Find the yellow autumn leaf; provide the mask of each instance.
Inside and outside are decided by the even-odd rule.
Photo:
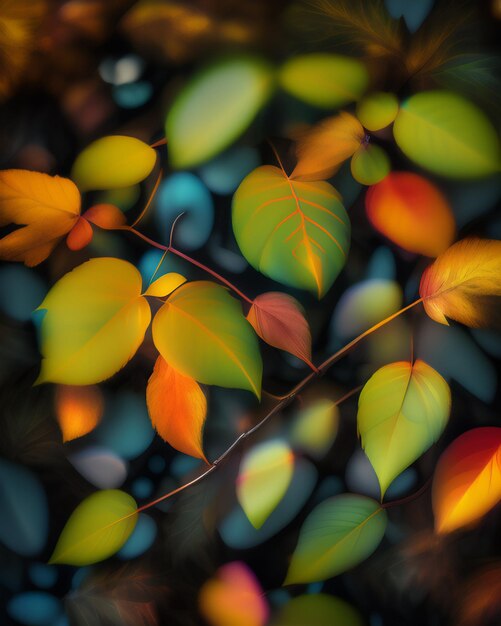
[[[492,327],[499,328],[501,324],[500,306],[501,286],[501,241],[475,238],[467,238],[456,243],[438,257],[423,273],[420,284],[420,293],[426,313],[435,321],[448,326],[448,318],[458,321],[470,327]]]
[[[41,372],[36,383],[55,382],[72,385],[89,385],[110,377],[123,367],[133,356],[142,342],[151,318],[150,308],[145,298],[141,296],[142,279],[137,269],[126,261],[107,257],[93,259],[79,266],[61,278],[52,288],[38,309],[46,311],[41,324],[41,350],[43,357]]]
[[[9,261],[22,261],[28,266],[35,266],[47,258],[57,244],[73,227],[79,219],[81,200],[79,191],[73,182],[68,179],[36,172],[21,170],[6,170],[0,172],[0,228],[14,223],[21,227],[8,234],[0,240],[0,258]]]
[[[327,179],[334,174],[344,161],[354,154],[361,144],[365,135],[364,130],[357,118],[347,112],[341,112],[339,115],[325,119],[306,132],[297,143],[296,153],[299,161],[291,175],[292,180],[314,181]]]
[[[171,293],[181,285],[186,282],[186,278],[175,272],[171,272],[166,274],[165,274],[150,284],[143,295],[148,296],[165,297]]]
[[[162,438],[173,447],[181,452],[207,461],[204,454],[202,444],[202,433],[207,413],[207,400],[201,388],[195,380],[180,373],[159,356],[155,364],[154,371],[148,382],[146,393],[147,404],[152,424]]]

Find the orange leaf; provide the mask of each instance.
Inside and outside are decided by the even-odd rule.
[[[69,249],[75,251],[83,249],[91,242],[93,235],[93,231],[91,225],[84,217],[80,217],[75,224],[69,233],[66,239],[66,243]]]
[[[448,326],[447,317],[472,327],[487,327],[500,328],[501,318],[499,307],[499,298],[501,294],[501,241],[470,238],[459,241],[442,254],[423,272],[419,289],[425,310],[432,319]]]
[[[338,116],[325,119],[311,129],[299,140],[296,151],[298,162],[291,175],[292,179],[308,181],[324,180],[334,174],[343,162],[355,153],[361,144],[365,135],[363,127],[353,115],[342,111]]]
[[[52,251],[62,237],[72,229],[80,215],[80,192],[71,180],[57,176],[52,177],[46,174],[22,170],[5,170],[0,173],[0,226],[15,224],[23,226],[0,239],[0,259],[12,261],[22,261],[28,266],[34,266],[42,262]]]
[[[93,206],[86,211],[83,215],[88,221],[103,229],[114,229],[123,226],[127,221],[125,216],[119,208],[111,204],[99,204]]]
[[[58,385],[56,395],[56,411],[57,419],[63,435],[63,441],[66,442],[84,436],[93,430],[98,424],[101,419],[104,408],[104,402],[102,394],[98,386],[74,386]]]
[[[455,221],[449,203],[437,187],[420,175],[407,172],[392,172],[380,182],[369,188],[366,197],[366,207],[367,215],[374,228],[403,249],[427,256],[435,257],[445,251],[451,244],[455,235]]]
[[[436,531],[441,534],[445,534],[478,520],[501,500],[501,427],[480,427],[466,432],[455,440],[445,451],[440,458],[435,471],[433,486],[433,504]]]
[[[289,352],[311,365],[311,337],[310,330],[301,305],[294,297],[278,292],[269,292],[255,298],[247,316],[247,319],[261,339],[273,347]]]
[[[180,373],[159,356],[155,364],[153,372],[148,382],[146,394],[147,404],[152,424],[163,439],[176,449],[184,453],[207,461],[202,448],[202,434],[207,412],[207,402],[203,391],[195,380]]]

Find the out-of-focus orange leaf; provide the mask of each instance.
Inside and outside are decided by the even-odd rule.
[[[437,187],[420,175],[408,172],[392,172],[381,181],[369,189],[366,196],[366,207],[367,215],[374,228],[405,250],[433,257],[437,256],[446,250],[452,243],[455,233],[455,221],[451,209],[447,200]]]
[[[324,120],[305,133],[298,143],[296,151],[298,162],[291,176],[292,179],[307,181],[323,180],[333,175],[344,161],[354,154],[361,144],[365,135],[364,130],[357,118],[347,112],[342,112],[338,115]]]
[[[0,239],[0,258],[4,260],[24,262],[26,266],[34,266],[45,260],[63,236],[70,231],[80,217],[80,192],[71,180],[57,176],[50,176],[46,174],[22,170],[5,170],[0,173],[0,226],[15,224],[22,226]]]
[[[66,442],[83,436],[91,432],[99,423],[103,414],[104,404],[102,393],[98,386],[74,386],[58,385],[56,395],[56,411],[57,419],[63,435],[63,441]]]
[[[80,217],[75,224],[69,233],[66,239],[66,243],[69,249],[75,251],[80,250],[87,246],[91,242],[93,235],[93,231],[91,225],[84,217]]]
[[[469,238],[457,242],[442,254],[422,274],[419,291],[427,314],[437,322],[448,325],[447,317],[472,327],[488,327],[497,328],[501,327],[501,317],[499,308],[501,292],[501,241],[475,238]]]
[[[445,451],[440,458],[436,468],[433,483],[433,505],[436,531],[441,534],[448,533],[478,520],[497,504],[501,499],[501,427],[481,427],[466,432],[456,439]]]
[[[455,604],[457,608],[456,615],[456,626],[476,626],[480,624],[493,626],[501,621],[501,562],[496,562],[488,565],[479,571],[475,572],[471,578],[467,579],[459,590]]]
[[[219,568],[215,577],[207,581],[201,589],[199,596],[199,604],[201,613],[211,626],[263,626],[267,621],[269,610],[259,583],[252,572],[243,562],[231,562]]]
[[[125,216],[119,208],[111,204],[97,204],[88,209],[83,215],[85,219],[103,229],[114,229],[123,226],[127,221]]]
[[[311,360],[311,338],[310,329],[301,305],[294,297],[278,292],[269,292],[256,297],[247,315],[247,319],[253,327],[259,337],[272,346],[290,353],[309,364]]]
[[[184,453],[207,461],[204,454],[202,444],[202,434],[207,412],[207,402],[203,391],[195,380],[180,373],[159,356],[155,364],[153,373],[149,380],[146,393],[147,404],[152,424],[163,439],[176,449]]]

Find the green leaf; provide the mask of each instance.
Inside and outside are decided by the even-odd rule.
[[[166,129],[171,164],[177,168],[187,168],[201,163],[213,157],[232,144],[250,124],[271,94],[273,85],[273,74],[271,69],[262,59],[249,57],[234,57],[214,64],[197,75],[184,87],[175,100],[167,116]]]
[[[51,564],[66,564],[80,566],[89,565],[103,560],[115,554],[125,543],[134,530],[137,520],[137,505],[133,498],[121,490],[102,490],[91,495],[81,502],[71,515],[62,532],[49,562]]]
[[[364,623],[359,613],[345,601],[337,597],[325,594],[309,594],[299,596],[291,599],[280,610],[277,617],[271,622],[272,626],[304,626],[309,624],[316,626],[364,626]]]
[[[294,468],[294,459],[292,451],[286,443],[277,440],[265,442],[255,446],[244,456],[240,466],[237,482],[237,493],[238,499],[248,519],[255,528],[259,529],[283,498],[290,484]]]
[[[208,281],[197,281],[184,284],[171,295],[155,316],[152,327],[154,343],[165,360],[179,372],[204,384],[235,388],[247,389],[260,396],[262,369],[262,362],[259,350],[257,337],[252,328],[243,315],[240,303],[230,295],[225,288]]]
[[[145,143],[133,137],[117,136],[104,137],[95,141],[85,148],[78,156],[73,166],[71,176],[81,191],[96,190],[118,189],[133,185],[143,180],[151,173],[156,161],[156,151]]]
[[[339,422],[339,411],[337,406],[332,400],[324,398],[313,401],[312,403],[299,411],[292,425],[290,433],[290,440],[292,445],[316,459],[322,457],[332,445],[337,435]]]
[[[250,173],[239,186],[233,198],[233,228],[236,239],[242,253],[253,267],[264,274],[286,285],[311,290],[319,299],[326,293],[345,264],[349,248],[350,234],[349,218],[335,189],[325,181],[306,182],[291,180],[279,168],[272,166],[262,166]]]
[[[394,124],[393,131],[396,142],[405,154],[419,165],[437,174],[453,178],[477,178],[499,171],[500,161],[500,147],[496,130],[481,110],[465,99],[453,93],[445,91],[430,91],[414,95],[402,104]]]
[[[279,80],[282,88],[297,98],[309,104],[322,108],[338,108],[350,102],[358,100],[366,90],[369,80],[369,75],[364,64],[357,59],[328,53],[313,53],[294,57],[285,62],[280,71]]]
[[[390,162],[385,150],[378,146],[370,143],[363,145],[356,151],[351,160],[351,172],[354,178],[360,183],[366,185],[373,185],[384,179],[390,173]]]
[[[378,477],[381,489],[382,496],[395,477],[411,464],[437,440],[445,428],[450,412],[451,396],[449,386],[442,376],[423,361],[419,359],[412,364],[405,361],[389,364],[379,369],[369,380],[364,387],[359,398],[358,418],[358,427],[363,447]]]
[[[356,109],[356,113],[359,120],[365,128],[371,131],[376,131],[384,128],[393,122],[397,115],[399,107],[398,99],[393,93],[379,92],[373,92],[358,102]]]
[[[118,259],[105,257],[93,259],[79,266],[61,278],[52,288],[38,309],[46,311],[41,324],[41,351],[43,356],[42,367],[37,383],[52,382],[73,385],[87,385],[102,381],[119,371],[133,356],[141,344],[151,318],[150,308],[145,298],[141,297],[142,279],[140,273],[131,263]]]
[[[339,574],[351,568],[372,554],[383,538],[387,523],[387,512],[375,501],[368,497],[349,494],[343,494],[325,500],[311,512],[301,528],[298,544],[293,555],[284,585],[292,584],[317,582]]]

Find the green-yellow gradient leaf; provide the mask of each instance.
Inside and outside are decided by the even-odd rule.
[[[283,498],[290,484],[294,468],[294,460],[292,451],[285,442],[275,440],[256,445],[244,457],[241,463],[237,480],[237,493],[238,499],[248,519],[255,528],[259,529]]]
[[[133,137],[116,135],[100,138],[89,145],[79,154],[73,166],[71,176],[81,191],[113,189],[118,189],[135,184],[143,180],[151,173],[156,161],[156,151],[145,143]]]
[[[370,143],[360,147],[355,153],[351,160],[351,172],[355,180],[364,185],[373,185],[384,179],[390,173],[390,162],[385,150],[378,146]]]
[[[302,101],[320,108],[338,108],[350,102],[358,100],[366,91],[369,81],[369,74],[364,64],[357,59],[328,53],[313,53],[294,57],[285,62],[279,73],[279,81],[283,89]]]
[[[356,112],[358,118],[365,128],[371,131],[376,131],[386,127],[394,121],[397,115],[399,108],[399,103],[397,98],[393,93],[380,92],[376,92],[366,96],[357,103]]]
[[[316,507],[308,516],[301,529],[297,546],[293,554],[284,585],[321,581],[339,574],[353,567],[371,555],[380,543],[384,535],[387,523],[387,512],[375,501],[368,497],[350,494],[344,494],[329,498]]]
[[[418,359],[412,364],[406,361],[393,363],[380,368],[369,380],[364,387],[359,398],[358,417],[358,428],[363,447],[378,477],[382,496],[395,478],[431,446],[439,438],[447,423],[450,411],[451,397],[449,386],[439,373],[423,361]]]
[[[225,288],[208,281],[197,281],[184,284],[173,293],[155,316],[152,329],[154,343],[165,360],[178,371],[204,384],[233,388],[247,389],[260,396],[262,372],[262,363],[257,338],[251,326],[244,317],[240,303],[230,295]]]
[[[52,382],[73,385],[89,385],[107,379],[123,367],[133,356],[141,344],[151,318],[150,306],[141,295],[142,279],[136,268],[126,261],[106,257],[93,259],[79,266],[61,278],[52,288],[38,309],[46,311],[41,324],[41,352],[43,357],[41,371],[37,383]]]
[[[332,400],[323,398],[313,401],[311,404],[300,410],[292,425],[290,433],[290,440],[292,445],[296,448],[306,453],[314,458],[321,458],[328,450],[332,445],[337,435],[339,420],[339,409]]]
[[[320,593],[303,595],[291,599],[280,609],[276,618],[271,622],[271,626],[365,626],[363,619],[357,611],[345,601],[334,596]]]
[[[437,174],[453,178],[478,178],[500,170],[500,146],[496,129],[480,109],[462,97],[453,93],[444,91],[430,91],[416,94],[403,103],[396,118],[393,129],[395,139],[398,145],[407,156],[419,165]]]
[[[133,498],[123,491],[117,490],[104,490],[92,494],[79,504],[68,520],[62,532],[49,562],[51,564],[66,564],[78,566],[84,566],[93,564],[108,558],[117,552],[125,543],[133,531],[137,521],[137,505]]]
[[[211,158],[226,148],[238,138],[250,124],[271,94],[274,80],[271,68],[262,59],[249,57],[234,57],[217,63],[204,70],[196,76],[181,90],[168,113],[166,121],[166,134],[168,141],[170,163],[177,168],[192,167]]]
[[[307,182],[292,180],[284,174],[282,170],[273,166],[261,166],[249,174],[240,185],[233,198],[233,228],[236,239],[242,253],[254,268],[273,279],[289,286],[309,290],[320,299],[327,292],[346,262],[350,240],[350,221],[337,192],[329,183],[321,181]]]

